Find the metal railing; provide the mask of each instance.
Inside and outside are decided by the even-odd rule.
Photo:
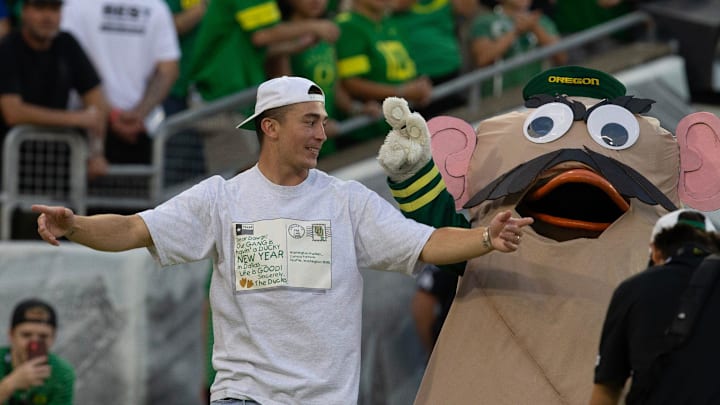
[[[1,226],[0,237],[4,240],[9,239],[11,235],[12,214],[16,208],[28,211],[30,204],[67,204],[80,214],[86,213],[87,181],[86,162],[88,154],[87,142],[81,134],[72,131],[23,125],[15,127],[8,132],[3,143],[3,192],[1,196],[0,221]]]
[[[195,108],[179,112],[165,119],[158,127],[153,135],[153,148],[152,169],[153,175],[150,186],[150,197],[152,202],[156,204],[167,198],[163,194],[164,186],[165,155],[166,147],[170,137],[193,126],[197,121],[208,118],[218,114],[230,111],[235,111],[253,105],[256,97],[257,87],[253,87]]]

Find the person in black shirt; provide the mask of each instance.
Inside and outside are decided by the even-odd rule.
[[[22,7],[20,28],[10,33],[0,41],[0,129],[0,142],[12,126],[24,124],[55,127],[80,128],[88,134],[90,157],[88,164],[88,175],[92,177],[104,174],[107,169],[104,148],[104,141],[109,108],[103,93],[99,76],[78,42],[68,33],[59,31],[62,0],[25,0]],[[80,110],[67,110],[72,89],[80,95],[84,108]]]
[[[656,264],[622,282],[616,289],[609,305],[603,327],[595,371],[591,405],[617,404],[620,400],[627,380],[632,379],[626,399],[626,404],[702,404],[717,403],[720,399],[720,387],[716,381],[716,366],[720,361],[720,352],[714,347],[720,339],[720,325],[716,322],[720,313],[720,293],[717,282],[697,321],[692,334],[683,346],[663,358],[662,368],[658,368],[657,358],[668,346],[666,334],[677,312],[683,295],[696,269],[707,255],[718,251],[717,238],[711,223],[699,212],[687,210],[673,212],[659,219],[651,244],[651,256]]]

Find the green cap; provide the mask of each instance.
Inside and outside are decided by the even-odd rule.
[[[561,95],[602,99],[613,99],[625,95],[626,89],[622,83],[612,76],[604,72],[579,66],[563,66],[546,70],[533,77],[523,88],[523,98],[526,100],[535,95],[542,94],[547,94],[552,96]]]

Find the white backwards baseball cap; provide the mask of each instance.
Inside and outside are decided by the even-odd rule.
[[[682,208],[671,212],[660,217],[655,224],[651,234],[651,243],[661,231],[674,227],[679,222],[685,223],[699,229],[709,232],[715,232],[716,230],[710,219],[702,212],[691,209]],[[684,212],[698,212],[704,216],[704,223],[692,221],[680,220],[679,215]]]
[[[258,87],[254,114],[249,117],[236,127],[251,130],[255,130],[255,123],[254,121],[257,116],[270,109],[305,102],[316,101],[325,102],[325,97],[321,88],[312,81],[301,77],[283,76],[265,81]]]

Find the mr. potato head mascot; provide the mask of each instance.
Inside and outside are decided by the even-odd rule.
[[[648,243],[653,225],[660,216],[684,203],[705,211],[720,209],[718,130],[720,122],[713,114],[698,113],[685,117],[678,127],[678,141],[654,118],[642,115],[650,110],[654,101],[626,95],[624,85],[605,72],[569,65],[545,71],[529,81],[523,92],[526,110],[504,114],[481,121],[476,130],[460,119],[440,116],[426,123],[420,115],[410,112],[404,99],[388,98],[383,105],[385,116],[392,128],[377,156],[386,173],[393,196],[406,216],[436,226],[484,226],[497,212],[509,209],[519,216],[532,216],[536,222],[524,230],[519,250],[510,254],[491,253],[454,267],[464,273],[416,398],[416,404],[583,404],[589,401],[601,327],[612,291],[619,282],[645,268],[648,262]],[[466,207],[469,220],[457,210]]]

